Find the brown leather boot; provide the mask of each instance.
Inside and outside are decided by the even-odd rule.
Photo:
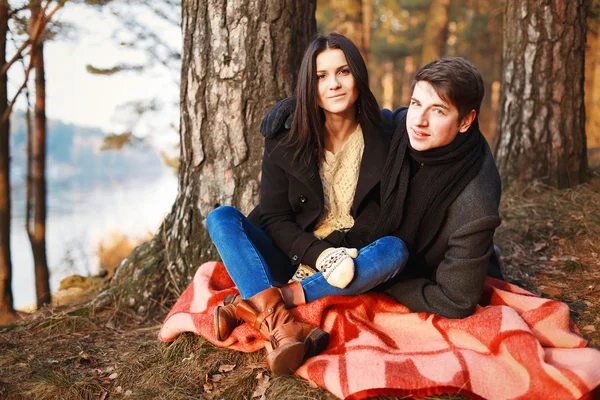
[[[216,306],[214,313],[214,318],[215,334],[218,340],[222,341],[227,339],[230,335],[234,328],[243,323],[243,320],[238,318],[235,313],[237,305],[242,298],[237,294],[226,296],[224,300],[224,306]],[[306,347],[306,357],[311,357],[321,353],[327,346],[329,342],[329,334],[321,329],[300,322],[303,328],[302,337]],[[303,289],[300,281],[294,281],[279,289],[287,309],[290,309],[306,303]],[[269,345],[266,347],[269,352],[272,350]]]
[[[270,339],[272,350],[267,356],[267,364],[270,370],[276,375],[291,375],[303,363],[307,350],[304,341],[305,337],[303,324],[297,322],[286,308],[280,290],[273,287],[259,293],[246,300],[240,300],[236,308],[236,316],[251,324],[261,332],[265,338]]]
[[[236,316],[236,309],[237,305],[242,298],[237,294],[226,296],[224,300],[224,306],[217,306],[214,311],[214,321],[215,333],[217,340],[222,341],[227,339],[230,335],[234,328],[243,323],[244,321],[240,319]]]

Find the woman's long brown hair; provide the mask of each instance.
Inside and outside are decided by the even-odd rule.
[[[318,104],[316,61],[317,56],[326,49],[341,49],[344,53],[350,70],[355,80],[355,84],[358,91],[358,98],[356,102],[357,120],[365,133],[372,132],[381,128],[381,118],[378,104],[368,85],[368,72],[364,61],[359,51],[352,41],[340,34],[332,33],[326,36],[319,35],[309,46],[305,53],[299,70],[295,94],[297,101],[293,120],[287,142],[294,150],[294,160],[299,158],[308,164],[313,156],[320,160],[324,159],[325,150],[324,134],[325,114]]]

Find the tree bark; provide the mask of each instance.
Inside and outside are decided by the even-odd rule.
[[[586,30],[584,0],[531,2],[527,0],[506,0],[505,17],[501,111],[495,154],[505,188],[514,181],[528,182],[537,179],[557,188],[571,187],[588,180],[585,128],[585,110],[583,97],[585,37]]]
[[[12,293],[12,271],[10,241],[11,223],[10,175],[9,170],[10,166],[9,127],[9,117],[0,120],[0,325],[15,317]],[[9,16],[8,3],[0,0],[0,71],[6,64],[6,48]],[[7,83],[7,73],[0,74],[0,116],[4,116],[8,106]]]
[[[32,192],[27,200],[27,209],[33,209],[33,226],[27,220],[27,230],[31,245],[34,261],[37,304],[38,308],[51,302],[51,298],[46,251],[46,215],[47,211],[46,198],[46,179],[45,175],[46,163],[46,133],[45,94],[45,76],[43,46],[44,35],[42,33],[32,45],[30,62],[35,70],[35,107],[34,114],[33,135],[28,162],[31,166],[32,176]],[[43,23],[42,18],[41,0],[31,1],[31,12],[30,31],[31,37],[35,37],[35,31],[38,23]]]
[[[447,39],[448,29],[448,16],[450,5],[450,0],[433,0],[430,7],[427,19],[424,36],[424,41],[422,53],[421,64],[424,65],[443,56]]]
[[[586,120],[587,146],[589,148],[600,147],[600,40],[598,32],[600,25],[595,19],[592,22],[588,17],[588,25],[593,24],[590,30],[588,30],[586,39],[587,43],[586,51],[585,72],[585,98]]]
[[[111,287],[100,295],[91,305],[98,306],[108,304],[118,297],[142,316],[152,311],[154,304],[174,299],[181,294],[202,262],[218,259],[218,255],[208,236],[205,225],[205,217],[218,205],[233,205],[247,214],[257,203],[263,145],[263,138],[258,129],[262,118],[277,100],[292,95],[298,67],[305,49],[316,31],[315,0],[299,2],[272,0],[258,2],[251,0],[184,0],[182,25],[184,38],[181,83],[181,164],[179,174],[179,192],[171,213],[166,218],[154,239],[140,246],[121,264],[111,282]]]

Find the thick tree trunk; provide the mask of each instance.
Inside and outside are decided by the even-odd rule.
[[[501,112],[495,155],[505,187],[517,180],[527,182],[536,178],[557,188],[571,187],[588,180],[585,128],[585,111],[583,98],[585,35],[586,30],[584,0],[532,2],[527,0],[506,0],[505,19]]]
[[[7,73],[0,75],[0,119],[0,324],[8,322],[15,317],[13,306],[11,279],[12,279],[11,273],[12,269],[11,260],[10,242],[11,220],[10,181],[9,166],[10,168],[9,127],[9,117],[2,118],[5,114],[8,105],[7,88]],[[6,2],[0,0],[0,70],[3,69],[6,63],[6,42],[8,27],[8,6]]]
[[[181,164],[179,176],[179,193],[173,208],[153,240],[137,248],[119,267],[111,283],[112,287],[97,298],[93,305],[109,304],[116,294],[139,314],[146,314],[154,303],[177,297],[191,280],[197,268],[203,262],[219,258],[207,234],[204,218],[218,205],[234,205],[247,214],[257,203],[263,144],[258,128],[263,117],[276,101],[292,94],[297,71],[304,51],[316,29],[315,0],[299,2],[272,0],[258,2],[251,0],[184,0],[182,4],[184,38],[181,83]]]
[[[424,65],[431,61],[435,60],[442,57],[444,53],[448,31],[448,16],[450,5],[450,0],[433,0],[430,7],[427,19],[424,36],[424,41],[421,60],[421,64]]]
[[[50,303],[51,299],[46,251],[46,215],[47,211],[46,198],[46,179],[45,175],[46,163],[46,126],[45,103],[45,76],[43,46],[43,33],[36,41],[32,43],[31,60],[32,65],[35,70],[35,92],[36,96],[34,116],[33,137],[31,145],[31,152],[28,156],[33,178],[30,196],[27,200],[27,207],[30,208],[33,201],[33,226],[27,220],[28,232],[34,260],[37,303],[38,308]],[[33,38],[38,23],[42,23],[41,8],[41,1],[31,1],[31,16],[30,33]]]

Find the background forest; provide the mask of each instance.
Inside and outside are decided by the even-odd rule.
[[[0,329],[0,394],[25,393],[32,398],[103,398],[112,397],[183,398],[200,393],[214,399],[225,393],[236,399],[265,385],[274,398],[330,398],[330,394],[303,381],[256,379],[257,357],[220,352],[206,342],[184,335],[168,348],[156,345],[157,326],[191,279],[200,262],[217,258],[204,229],[204,216],[218,204],[233,204],[247,213],[257,203],[262,140],[257,128],[263,115],[278,99],[291,95],[296,67],[310,35],[335,31],[348,35],[359,47],[367,61],[371,87],[381,107],[394,108],[408,104],[412,79],[419,66],[445,55],[467,57],[481,70],[487,90],[479,122],[500,167],[505,189],[501,211],[503,224],[496,234],[508,280],[541,295],[568,302],[573,318],[593,347],[600,346],[600,302],[597,296],[600,260],[600,190],[597,169],[600,165],[600,0],[533,2],[522,0],[314,0],[305,2],[194,0],[33,0],[0,2],[0,214],[0,324],[21,321]],[[571,39],[548,51],[547,43],[535,42],[542,31]],[[241,365],[220,383],[212,378],[222,366]],[[544,96],[565,97],[564,108],[544,102]],[[559,17],[549,22],[541,12],[541,4]],[[528,13],[528,21],[514,17],[517,9]],[[268,26],[269,36],[252,29]],[[191,368],[185,362],[203,358]],[[527,36],[530,46],[518,40]]]

